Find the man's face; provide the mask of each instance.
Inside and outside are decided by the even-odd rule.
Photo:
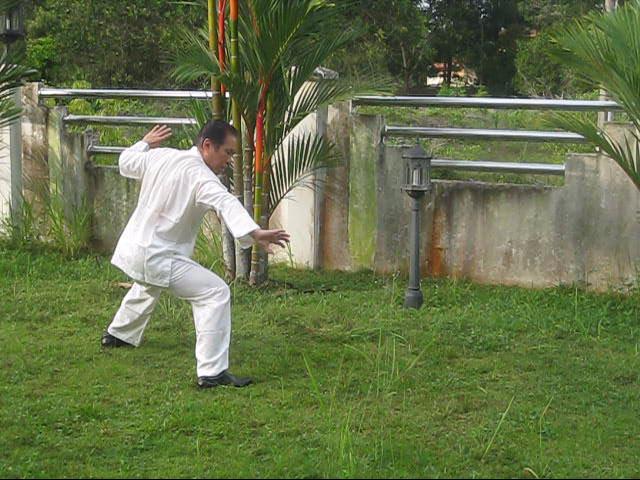
[[[228,134],[225,139],[225,143],[216,147],[210,139],[205,139],[202,144],[200,150],[206,165],[215,173],[218,175],[224,172],[228,165],[232,160],[233,155],[236,153],[236,137],[232,134]]]

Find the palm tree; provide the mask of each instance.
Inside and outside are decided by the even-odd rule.
[[[340,6],[325,0],[247,0],[242,3],[237,25],[240,48],[237,54],[239,62],[233,69],[226,68],[208,52],[205,34],[184,33],[188,47],[177,56],[174,77],[180,81],[192,81],[212,76],[227,86],[238,105],[245,125],[245,206],[252,207],[254,220],[263,227],[267,227],[270,216],[285,195],[319,169],[332,164],[337,159],[335,147],[324,138],[311,133],[291,134],[295,127],[308,115],[324,105],[348,98],[357,92],[354,86],[342,81],[309,82],[317,68],[327,61],[330,56],[355,38],[355,33],[339,24],[342,18]],[[266,278],[266,256],[260,257],[258,250],[254,248],[251,267],[251,283],[259,283]],[[252,189],[246,190],[247,183]]]
[[[595,13],[561,31],[554,39],[558,48],[553,54],[560,60],[574,69],[581,78],[595,85],[600,85],[622,107],[633,127],[629,137],[619,140],[614,139],[594,121],[566,113],[556,115],[554,122],[557,126],[580,134],[616,161],[640,190],[640,0],[631,0],[623,7],[611,13]]]

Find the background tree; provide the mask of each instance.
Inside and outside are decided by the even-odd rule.
[[[177,54],[175,76],[179,81],[194,81],[212,76],[228,88],[241,110],[246,132],[245,140],[255,146],[253,159],[244,158],[253,165],[252,186],[253,215],[256,222],[265,228],[273,211],[286,194],[302,183],[316,170],[331,165],[337,156],[330,141],[311,132],[292,133],[296,126],[308,115],[322,106],[347,98],[359,92],[352,84],[338,80],[318,82],[309,82],[317,67],[323,66],[331,55],[354,40],[356,33],[342,23],[344,7],[322,0],[247,0],[242,3],[238,23],[239,48],[237,69],[233,69],[221,63],[210,51],[206,32],[199,35],[185,32],[186,48]],[[251,283],[260,283],[266,279],[266,257],[255,248],[252,253]]]
[[[421,0],[356,0],[349,3],[349,8],[343,9],[342,14],[343,22],[360,32],[358,40],[333,54],[326,66],[340,72],[340,76],[349,76],[356,77],[364,72],[387,73],[401,80],[402,90],[407,91],[412,87],[426,83],[426,77],[431,67],[434,52],[429,42],[428,19]]]
[[[130,0],[124,1],[102,0],[42,0],[28,2],[26,61],[28,65],[38,69],[42,78],[55,85],[66,85],[78,80],[85,80],[97,87],[167,87],[169,68],[167,52],[180,41],[179,26],[194,28],[201,25],[201,16],[191,6],[163,0]]]

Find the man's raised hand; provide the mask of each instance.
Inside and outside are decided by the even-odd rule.
[[[158,147],[158,146],[172,135],[172,131],[169,127],[162,125],[156,125],[144,136],[143,140],[148,144],[150,148],[154,148]]]

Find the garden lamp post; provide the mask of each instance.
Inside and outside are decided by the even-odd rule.
[[[402,188],[412,199],[412,214],[410,228],[410,256],[409,283],[406,291],[404,308],[420,308],[423,302],[423,295],[420,288],[420,264],[419,257],[420,243],[419,239],[420,227],[419,217],[421,198],[432,188],[430,175],[431,171],[431,156],[418,144],[403,155],[404,165],[404,176]]]
[[[11,4],[10,10],[0,13],[0,38],[8,50],[10,44],[24,37],[25,33],[24,26],[24,18],[22,2],[20,1],[16,1]]]

